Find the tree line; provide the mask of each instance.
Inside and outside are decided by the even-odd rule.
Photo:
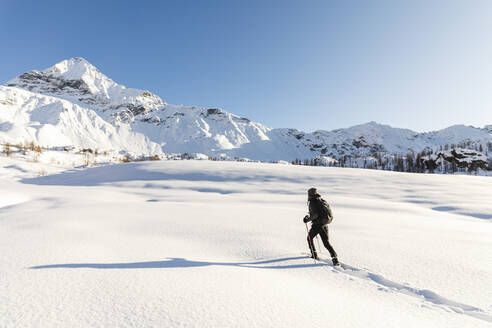
[[[435,150],[431,149],[427,149],[417,153],[411,152],[405,155],[399,154],[379,153],[375,153],[369,156],[344,155],[336,157],[331,157],[323,156],[306,159],[296,159],[291,162],[294,165],[340,167],[359,168],[416,173],[478,173],[479,170],[492,170],[492,153],[492,142],[481,144],[471,141],[465,141],[458,144],[447,144]]]

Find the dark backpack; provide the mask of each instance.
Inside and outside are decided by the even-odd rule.
[[[320,215],[324,222],[325,220],[327,224],[330,224],[333,220],[333,215],[331,209],[329,205],[324,199],[320,198],[319,199],[319,203]]]

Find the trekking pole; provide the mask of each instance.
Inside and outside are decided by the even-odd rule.
[[[305,222],[306,229],[307,231],[307,235],[310,242],[310,251],[312,255],[313,257],[313,253],[311,250],[311,244],[314,248],[314,245],[311,238],[309,234],[309,231],[307,223]],[[316,259],[315,261],[314,256],[313,259],[314,263],[316,263]]]

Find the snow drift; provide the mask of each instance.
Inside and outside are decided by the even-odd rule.
[[[149,326],[172,327],[355,327],[490,327],[492,320],[492,234],[491,179],[486,177],[408,174],[380,171],[248,163],[199,161],[162,161],[124,164],[70,171],[38,178],[0,179],[0,194],[16,194],[0,210],[0,251],[3,255],[0,264],[0,311],[3,327],[57,326],[84,327],[136,327]],[[331,206],[335,217],[330,227],[330,238],[346,270],[307,258],[306,230],[301,220],[306,213],[306,190],[315,185]]]

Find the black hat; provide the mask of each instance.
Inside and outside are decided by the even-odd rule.
[[[317,189],[313,187],[314,188],[310,188],[308,191],[308,196],[311,197],[320,197],[320,196],[317,191]]]

